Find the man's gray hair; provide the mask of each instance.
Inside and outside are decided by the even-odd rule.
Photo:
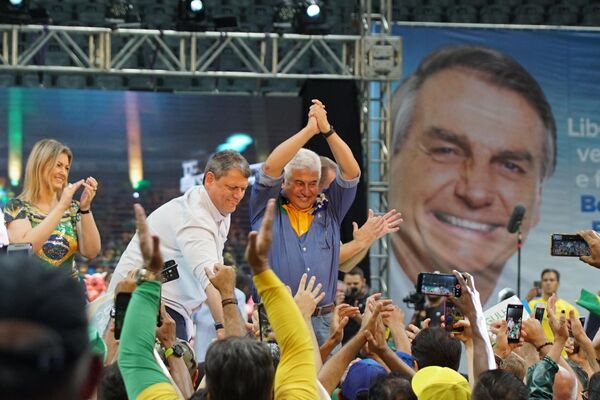
[[[392,148],[394,152],[398,152],[406,140],[406,134],[411,127],[419,90],[428,78],[444,70],[457,69],[465,69],[473,72],[483,80],[495,86],[515,92],[528,102],[537,113],[545,129],[545,138],[543,147],[544,157],[542,164],[542,180],[549,177],[554,173],[556,162],[556,126],[552,110],[541,87],[529,72],[513,58],[496,50],[481,46],[467,45],[443,47],[428,55],[394,93],[392,101],[392,125],[393,133]]]
[[[321,173],[321,161],[318,154],[310,150],[303,148],[301,148],[288,163],[284,166],[284,176],[285,180],[291,179],[291,175],[293,170],[303,169],[307,169],[318,173],[318,180],[320,179]]]
[[[251,174],[251,170],[247,161],[239,152],[231,150],[224,150],[214,154],[209,158],[204,171],[204,178],[208,172],[212,172],[217,180],[218,179],[225,175],[229,170],[238,169],[242,172],[245,177],[249,177]]]

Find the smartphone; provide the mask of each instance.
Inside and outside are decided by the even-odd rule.
[[[585,329],[585,325],[586,317],[579,317],[580,322],[583,328],[584,327]]]
[[[179,278],[178,268],[178,264],[173,260],[169,260],[164,263],[163,268],[161,272],[161,281],[162,283],[166,283],[175,280]]]
[[[417,292],[424,295],[443,296],[449,296],[452,294],[458,298],[461,294],[461,288],[456,277],[452,274],[419,273],[417,283]]]
[[[132,294],[131,292],[121,292],[116,295],[115,299],[114,312],[114,336],[116,340],[119,340],[123,326],[125,315],[129,302],[131,298]]]
[[[460,332],[464,331],[464,327],[460,326],[461,327],[453,327],[453,324],[459,321],[464,319],[464,316],[452,301],[446,298],[445,304],[444,315],[444,319],[445,329],[450,332]]]
[[[273,342],[274,340],[272,333],[272,328],[269,322],[266,310],[263,303],[258,305],[259,325],[260,336],[260,340],[264,342]]]
[[[15,243],[13,244],[9,244],[6,248],[6,255],[9,256],[30,256],[32,253],[32,244],[30,243]]]
[[[589,246],[581,236],[576,234],[551,234],[551,256],[562,256],[571,257],[590,256],[590,251]]]
[[[539,303],[535,305],[534,318],[541,322],[542,322],[544,315],[545,310],[545,306],[543,303]]]
[[[539,289],[543,288],[542,287],[542,283],[539,279],[538,281],[534,281],[533,283],[533,287]]]
[[[519,342],[520,336],[520,332],[522,323],[523,305],[521,304],[508,304],[506,313],[507,331],[507,337],[509,343],[515,343]]]

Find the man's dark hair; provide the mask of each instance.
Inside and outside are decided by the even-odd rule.
[[[82,364],[83,357],[90,356],[84,293],[81,286],[65,271],[44,267],[36,258],[6,257],[0,260],[0,270],[2,277],[0,281],[0,385],[3,399],[70,399],[78,396],[78,386],[85,377],[81,375],[82,369],[88,371]]]
[[[274,369],[270,351],[265,344],[249,338],[237,337],[230,337],[212,343],[207,352],[205,362],[206,380],[207,390],[212,400],[243,400],[248,399],[269,400],[274,382]]]
[[[417,400],[417,397],[413,391],[411,386],[411,382],[408,379],[397,372],[393,372],[389,374],[378,376],[372,383],[369,389],[369,400]]]
[[[413,357],[418,364],[418,368],[421,369],[430,366],[434,366],[447,367],[457,371],[459,367],[461,355],[461,345],[459,340],[450,336],[445,330],[437,327],[432,327],[421,330],[412,341],[411,350]]]
[[[354,267],[348,272],[347,273],[347,274],[352,275],[358,275],[362,278],[364,278],[364,274],[363,270],[359,267]]]
[[[102,377],[98,386],[98,400],[126,400],[128,399],[125,385],[120,371],[117,362],[115,362],[104,369]]]
[[[544,127],[545,137],[543,148],[544,157],[542,163],[542,179],[550,177],[554,172],[556,161],[556,125],[551,108],[541,87],[532,75],[513,58],[496,50],[482,46],[468,45],[458,45],[445,47],[437,50],[428,55],[419,65],[416,70],[406,79],[394,94],[392,105],[393,127],[393,140],[392,147],[395,152],[399,151],[405,141],[408,132],[412,124],[419,90],[427,79],[440,72],[453,69],[465,70],[475,73],[484,81],[503,89],[510,90],[520,95],[537,113]]]
[[[588,385],[588,400],[600,400],[600,372],[596,372],[590,377]]]
[[[499,369],[485,371],[480,375],[474,388],[471,394],[471,400],[527,400],[530,396],[526,385],[513,374],[509,372]]]
[[[240,169],[245,177],[249,177],[251,173],[251,170],[247,161],[239,152],[231,150],[225,150],[213,154],[209,159],[204,170],[204,178],[208,172],[212,172],[217,180],[225,175],[229,170],[236,169]]]
[[[557,270],[549,268],[547,268],[543,270],[541,274],[541,279],[543,280],[544,275],[548,273],[554,273],[556,277],[557,282],[560,282],[560,274]]]

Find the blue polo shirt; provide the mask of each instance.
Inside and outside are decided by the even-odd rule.
[[[351,180],[344,180],[338,168],[336,178],[327,191],[319,196],[313,220],[308,231],[299,237],[292,227],[287,213],[281,206],[286,201],[280,192],[283,176],[273,178],[265,175],[261,168],[257,173],[255,182],[252,187],[250,199],[250,221],[253,230],[258,230],[262,222],[268,199],[277,198],[273,227],[273,240],[269,255],[270,265],[279,278],[295,292],[304,272],[310,277],[316,275],[316,282],[322,284],[325,295],[319,306],[334,303],[339,264],[340,240],[340,228],[341,222],[354,200],[360,176]]]

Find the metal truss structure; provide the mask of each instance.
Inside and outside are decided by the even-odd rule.
[[[368,177],[368,207],[381,214],[388,211],[388,195],[390,171],[392,126],[391,103],[391,83],[400,79],[402,75],[402,42],[400,37],[392,36],[391,27],[392,0],[363,0],[361,3],[363,20],[362,25],[363,50],[361,59],[363,63],[362,74],[362,127]],[[387,234],[370,248],[370,275],[372,288],[376,291],[386,293],[387,289],[390,255],[389,238]]]
[[[30,25],[0,25],[0,73],[48,72],[52,74],[183,77],[212,78],[283,79],[293,80],[316,79],[342,79],[359,81],[361,85],[361,122],[368,189],[368,206],[377,212],[384,213],[388,208],[388,187],[391,134],[391,82],[402,78],[402,39],[391,35],[391,0],[361,0],[361,35],[314,35],[226,32],[189,32],[136,29],[115,29],[91,27]],[[387,291],[389,257],[388,238],[384,237],[372,246],[370,255],[371,285],[377,291]]]

